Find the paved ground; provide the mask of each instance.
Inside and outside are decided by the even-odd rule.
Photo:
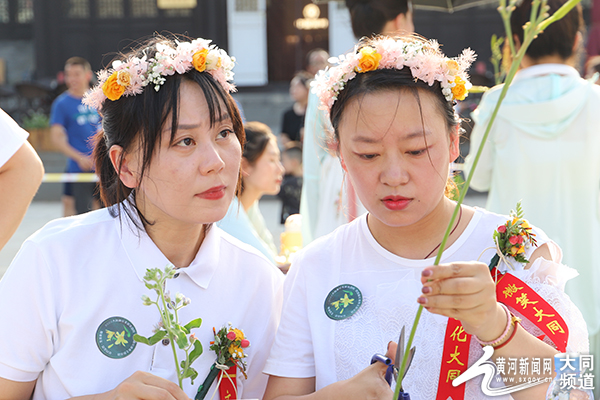
[[[30,207],[21,225],[15,234],[7,244],[0,252],[0,277],[2,276],[24,240],[51,220],[61,217],[62,213],[62,206],[60,202],[54,201],[34,201]],[[280,233],[283,232],[283,227],[279,222],[279,217],[281,208],[281,204],[277,198],[270,197],[264,198],[260,201],[260,207],[268,226],[275,238],[278,238]],[[467,195],[465,203],[470,205],[481,206],[485,204],[486,195]]]

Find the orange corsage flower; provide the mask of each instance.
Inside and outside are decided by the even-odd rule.
[[[201,72],[205,71],[206,67],[206,60],[208,53],[208,49],[202,49],[202,50],[195,52],[192,59],[192,64],[197,71]]]
[[[102,86],[102,90],[105,96],[112,101],[119,99],[123,94],[125,90],[125,86],[119,84],[118,79],[118,73],[116,70],[104,83]]]
[[[355,71],[362,73],[375,70],[378,68],[379,62],[382,58],[381,54],[378,54],[376,49],[372,47],[367,46],[360,49],[361,57]]]
[[[468,91],[465,86],[465,82],[460,76],[456,76],[454,81],[455,85],[455,86],[451,88],[451,90],[453,94],[455,99],[461,101],[465,99],[468,92]]]

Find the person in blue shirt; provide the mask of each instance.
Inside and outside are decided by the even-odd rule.
[[[94,168],[91,156],[92,150],[90,140],[97,131],[100,123],[100,117],[97,112],[82,103],[83,96],[89,88],[93,73],[89,62],[80,57],[70,57],[65,64],[65,81],[68,89],[53,102],[50,118],[51,132],[52,139],[57,149],[68,157],[66,172],[71,173],[91,172]],[[63,196],[64,216],[79,214],[89,210],[99,208],[95,182],[81,182],[73,183],[65,182]]]

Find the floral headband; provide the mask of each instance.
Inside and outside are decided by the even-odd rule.
[[[147,59],[146,54],[142,58],[131,57],[125,61],[116,60],[112,64],[112,68],[98,71],[98,84],[84,96],[83,103],[99,110],[106,99],[114,101],[124,96],[134,96],[143,92],[145,87],[151,84],[157,92],[166,80],[166,77],[176,73],[183,74],[194,68],[200,72],[206,71],[214,77],[228,93],[235,91],[235,85],[231,81],[234,75],[232,71],[235,59],[229,56],[225,51],[210,44],[210,40],[198,38],[190,42],[176,42],[175,48],[166,42],[156,44],[156,52],[153,58]]]
[[[471,86],[466,71],[475,59],[475,53],[470,49],[465,49],[459,57],[451,59],[444,56],[437,41],[433,40],[426,40],[415,37],[409,37],[398,39],[381,36],[358,45],[353,52],[328,60],[335,65],[319,72],[311,84],[313,92],[318,95],[321,104],[319,108],[329,113],[340,92],[344,89],[348,81],[356,77],[356,74],[382,69],[393,69],[400,70],[405,67],[410,68],[412,76],[432,86],[435,81],[440,81],[442,92],[447,101],[462,100],[466,97]]]

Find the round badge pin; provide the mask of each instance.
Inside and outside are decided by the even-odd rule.
[[[342,320],[350,317],[356,313],[362,304],[362,293],[356,286],[349,284],[343,284],[336,287],[330,291],[325,301],[324,306],[325,312],[328,317],[333,320]]]
[[[125,318],[116,316],[107,319],[101,323],[96,332],[96,343],[100,351],[109,358],[118,359],[123,358],[132,353],[136,346],[136,343],[133,338],[137,331],[133,324]]]

